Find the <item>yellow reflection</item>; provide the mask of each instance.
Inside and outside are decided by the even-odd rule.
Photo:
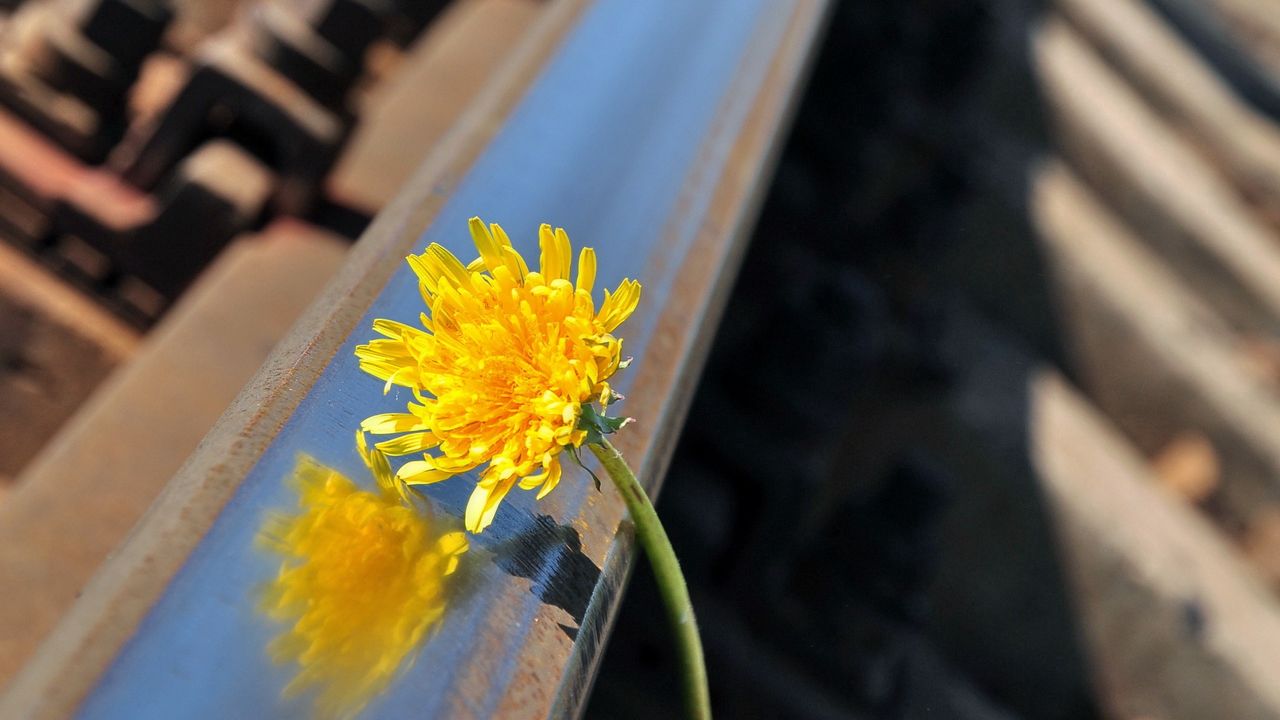
[[[275,662],[296,664],[298,673],[283,692],[288,697],[315,688],[315,714],[325,717],[349,717],[359,712],[370,699],[388,685],[404,661],[445,612],[446,587],[468,545],[464,532],[444,532],[429,514],[411,504],[409,493],[397,483],[379,452],[366,448],[361,437],[357,438],[363,455],[378,481],[379,492],[364,491],[346,477],[306,456],[301,457],[290,481],[299,494],[299,512],[269,518],[260,532],[261,546],[284,557],[278,575],[264,591],[261,608],[269,617],[291,625],[267,646]]]

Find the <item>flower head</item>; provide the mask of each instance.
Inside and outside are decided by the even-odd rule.
[[[361,491],[351,480],[307,457],[300,458],[291,480],[299,494],[299,512],[269,518],[259,536],[260,545],[284,558],[277,576],[264,590],[260,607],[270,617],[291,625],[267,646],[275,662],[297,664],[298,672],[285,690],[286,697],[316,687],[315,711],[317,716],[342,717],[354,715],[393,678],[405,659],[443,615],[446,605],[446,586],[468,544],[463,532],[443,532],[422,510],[406,503],[382,454],[361,446],[362,453],[379,481],[380,492]]]
[[[469,228],[480,257],[466,266],[441,245],[433,244],[422,254],[407,257],[429,311],[420,315],[421,328],[379,318],[372,327],[383,337],[355,349],[362,369],[387,383],[411,388],[415,397],[404,413],[379,414],[365,420],[361,428],[375,434],[404,434],[376,445],[388,455],[424,454],[400,467],[397,477],[409,484],[431,483],[484,466],[466,509],[466,529],[478,533],[491,523],[502,499],[516,485],[544,496],[561,480],[561,451],[582,446],[588,431],[579,425],[584,406],[597,400],[603,408],[616,397],[608,380],[622,366],[621,341],[611,333],[637,308],[640,283],[626,279],[596,307],[592,295],[596,271],[595,251],[584,247],[578,255],[576,280],[572,278],[573,257],[567,233],[544,224],[539,228],[540,260],[538,271],[531,270],[500,226],[471,218]]]

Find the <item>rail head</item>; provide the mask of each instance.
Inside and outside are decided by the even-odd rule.
[[[402,257],[436,241],[466,256],[466,217],[476,214],[504,224],[527,257],[541,221],[566,227],[576,243],[597,247],[602,285],[633,275],[645,283],[645,298],[626,328],[627,350],[637,358],[622,386],[628,414],[642,419],[619,442],[651,489],[659,485],[792,106],[828,8],[825,0],[721,0],[701,3],[559,0],[548,7],[499,76],[354,248],[346,267],[238,398],[0,701],[3,717],[259,716],[268,709],[305,713],[280,695],[296,668],[272,662],[264,646],[281,629],[258,611],[261,587],[277,573],[278,563],[254,545],[265,517],[298,503],[287,481],[301,453],[367,486],[372,483],[350,440],[362,417],[391,409],[378,381],[359,372],[352,349],[368,338],[373,317],[415,318],[422,300]],[[523,492],[509,496],[491,528],[472,538],[463,585],[414,660],[369,707],[377,713],[472,717],[572,716],[580,713],[635,552],[622,501],[575,473],[542,502]],[[425,489],[442,516],[461,517],[471,482],[457,478]]]

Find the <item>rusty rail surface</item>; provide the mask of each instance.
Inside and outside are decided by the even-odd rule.
[[[266,514],[295,504],[284,481],[300,452],[370,483],[349,438],[362,417],[386,409],[379,382],[358,371],[351,349],[369,336],[373,317],[413,317],[422,302],[401,258],[434,241],[466,254],[465,218],[474,214],[505,224],[528,257],[538,222],[553,222],[599,251],[601,283],[637,276],[645,285],[645,299],[624,333],[637,362],[622,381],[626,412],[641,419],[618,441],[651,491],[657,491],[779,142],[827,7],[823,0],[721,0],[697,3],[562,0],[551,5],[512,54],[508,65],[356,246],[345,268],[222,418],[116,554],[101,569],[61,624],[0,700],[0,717],[251,717],[277,707],[290,670],[272,664],[264,650],[270,627],[255,611],[258,588],[274,574],[276,563],[254,549],[254,537]],[[556,717],[580,714],[635,553],[622,502],[578,472],[539,504],[526,492],[508,500],[490,529],[473,540],[464,601],[456,602],[406,673],[369,707],[375,714],[476,717]],[[430,501],[447,514],[460,516],[471,483],[457,479],[427,488]]]

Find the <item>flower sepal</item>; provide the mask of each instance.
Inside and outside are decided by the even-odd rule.
[[[589,444],[601,444],[605,436],[615,433],[634,419],[629,417],[623,417],[619,418],[609,417],[598,412],[592,404],[582,404],[577,427],[587,433],[585,442]]]
[[[604,441],[604,437],[614,433],[631,422],[633,418],[619,418],[609,417],[598,412],[593,404],[582,404],[577,426],[578,430],[586,431],[585,444],[592,445],[601,445]],[[601,490],[601,481],[596,475],[583,461],[576,446],[571,445],[566,447],[566,451],[575,462],[591,476],[597,491]]]

